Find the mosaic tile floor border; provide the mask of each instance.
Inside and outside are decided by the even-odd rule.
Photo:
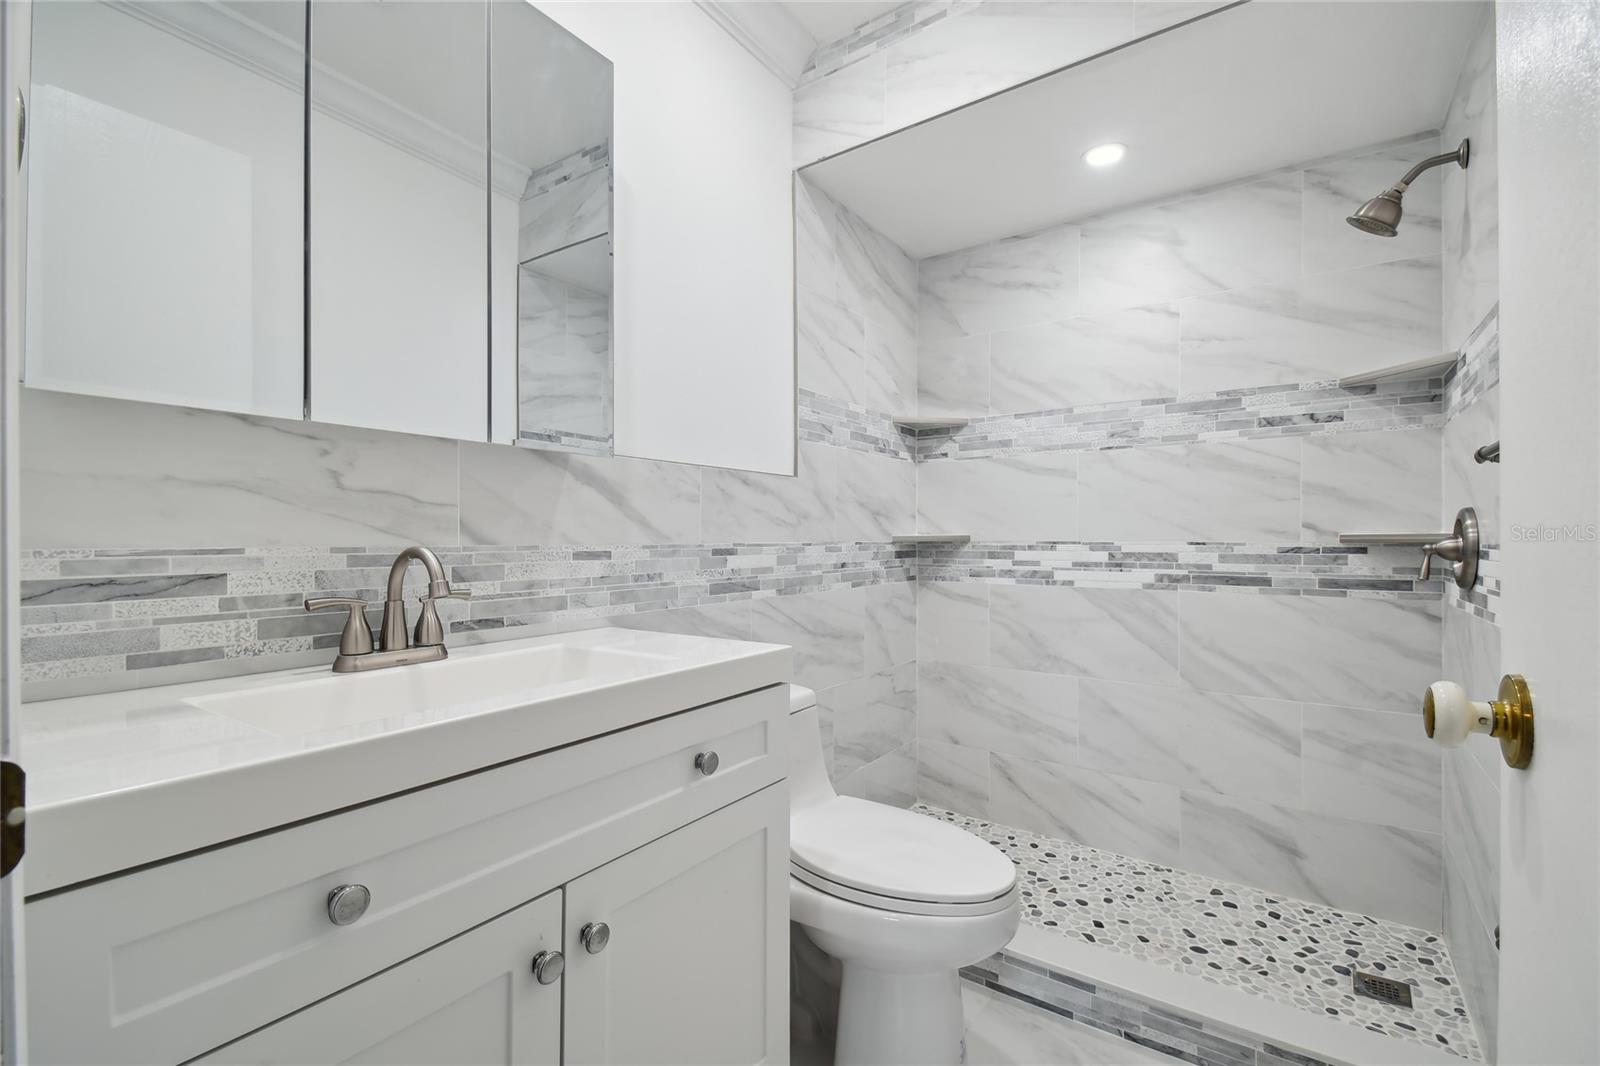
[[[1483,1061],[1483,1054],[1464,1002],[1450,956],[1441,935],[1111,853],[920,804],[913,809],[957,825],[993,843],[1017,863],[1022,880],[1023,922],[1189,975],[1361,1027],[1384,1036],[1436,1047],[1469,1061]],[[1355,995],[1350,988],[1353,970],[1369,971],[1407,983],[1413,990],[1415,1007],[1407,1009]]]

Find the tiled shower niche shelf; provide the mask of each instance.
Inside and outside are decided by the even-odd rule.
[[[892,543],[909,545],[926,544],[967,544],[972,540],[969,534],[930,533],[909,534],[894,535],[890,538]]]
[[[1449,352],[1437,357],[1427,358],[1346,376],[1339,378],[1337,384],[1341,389],[1393,381],[1408,381],[1441,376],[1453,366],[1459,357],[1458,352]]]
[[[925,430],[959,429],[964,427],[972,420],[966,417],[896,416],[891,418],[891,422],[899,429],[913,433]]]

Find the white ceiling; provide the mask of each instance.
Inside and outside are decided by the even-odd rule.
[[[827,44],[843,36],[861,24],[900,5],[903,0],[782,0],[782,4],[818,44]]]
[[[810,166],[801,172],[918,259],[1432,129],[1442,124],[1470,36],[1485,11],[1481,3],[1441,3],[1424,0],[1254,0]],[[1118,166],[1094,171],[1080,159],[1085,149],[1110,140],[1128,144],[1128,155]]]

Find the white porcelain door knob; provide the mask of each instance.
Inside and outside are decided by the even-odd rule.
[[[1493,712],[1490,703],[1470,700],[1463,686],[1449,681],[1439,681],[1430,685],[1425,695],[1423,708],[1425,729],[1428,735],[1443,746],[1452,747],[1460,745],[1474,732],[1490,733],[1493,726]]]

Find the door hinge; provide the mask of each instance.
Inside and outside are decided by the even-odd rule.
[[[9,760],[0,760],[0,877],[8,875],[19,863],[25,851],[26,823],[26,775],[20,764]]]

